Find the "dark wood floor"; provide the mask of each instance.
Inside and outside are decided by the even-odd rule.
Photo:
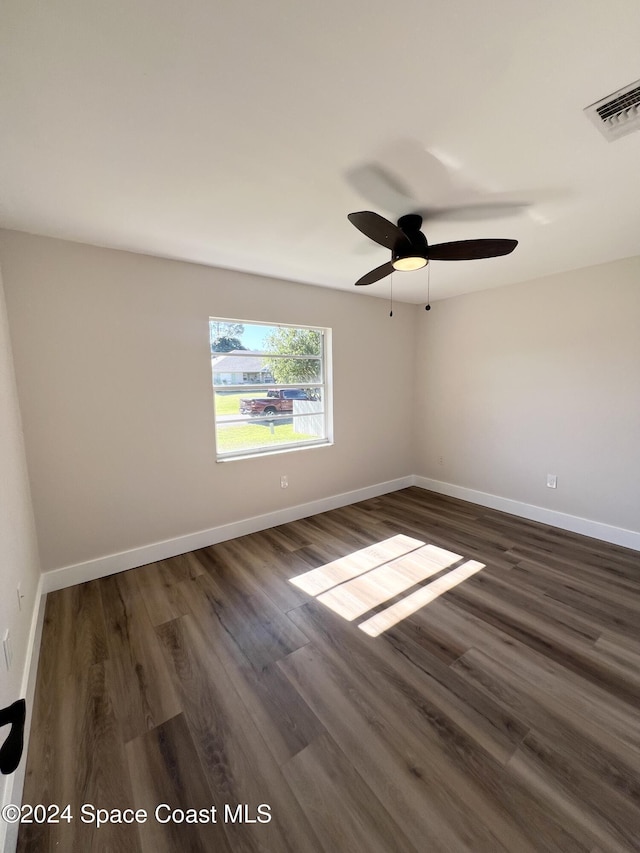
[[[49,595],[47,605],[23,802],[71,805],[72,822],[21,826],[20,851],[207,851],[367,853],[517,853],[640,851],[640,554],[417,489],[412,488]],[[470,560],[485,567],[375,637],[358,627],[376,614],[441,580]],[[370,569],[369,611],[349,621],[328,607],[318,590],[362,569]],[[135,825],[82,823],[81,804],[107,809],[147,809],[149,820]],[[216,810],[216,823],[158,823],[153,814],[159,803],[180,809]],[[309,592],[289,580],[329,563],[333,578]],[[382,572],[377,568],[405,538],[419,541],[413,552]],[[346,604],[359,606],[365,576],[361,576]],[[448,565],[432,565],[430,555],[452,552]],[[422,560],[417,551],[420,542],[433,547]]]

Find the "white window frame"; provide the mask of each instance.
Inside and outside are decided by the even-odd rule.
[[[251,384],[247,383],[218,385],[214,384],[212,374],[212,382],[214,405],[214,425],[216,462],[222,462],[332,445],[333,441],[333,424],[331,342],[332,332],[330,328],[287,323],[224,318],[211,316],[208,322],[240,323],[246,326],[261,326],[277,328],[291,328],[318,332],[321,340],[321,352],[319,356],[258,352],[252,351],[252,355],[273,359],[281,358],[306,360],[317,359],[320,366],[319,381],[298,383],[279,383],[275,382]],[[313,412],[313,415],[323,415],[323,435],[314,440],[296,441],[231,451],[220,451],[218,439],[218,418],[216,410],[216,392],[221,390],[243,392],[249,396],[267,396],[267,390],[310,389],[315,388],[320,391],[323,408],[321,412]],[[268,419],[273,427],[280,421],[291,420],[292,414],[284,413],[255,419],[263,421]],[[247,418],[239,415],[237,419],[225,417],[224,424],[247,423]]]

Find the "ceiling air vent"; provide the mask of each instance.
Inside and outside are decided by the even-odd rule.
[[[640,79],[587,107],[584,111],[605,137],[610,141],[640,129]]]

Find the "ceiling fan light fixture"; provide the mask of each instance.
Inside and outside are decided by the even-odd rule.
[[[395,258],[392,262],[393,268],[398,271],[413,271],[422,268],[427,265],[428,261],[426,258],[418,256],[409,256],[405,257]]]

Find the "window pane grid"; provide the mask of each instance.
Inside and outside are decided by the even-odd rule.
[[[282,359],[305,360],[314,360],[321,361],[324,355],[320,354],[305,354],[283,353],[278,353],[260,352],[252,351],[251,355],[255,357],[272,360]],[[232,359],[241,359],[247,357],[247,353],[243,351],[235,351],[237,352],[225,353],[226,357]]]
[[[289,421],[307,417],[307,414],[294,414],[286,413],[278,414],[270,415],[259,415],[252,419],[252,423],[261,423],[275,421]],[[236,424],[247,424],[246,418],[240,417],[238,418],[227,418],[222,422],[218,425],[224,427]],[[325,410],[313,410],[313,415],[325,415]]]
[[[295,383],[287,384],[283,383],[267,382],[259,384],[254,382],[250,384],[239,383],[234,385],[228,384],[215,386],[215,393],[223,395],[227,394],[232,391],[246,393],[248,395],[256,393],[265,393],[266,390],[289,390],[322,389],[326,383],[319,381],[313,382]]]

